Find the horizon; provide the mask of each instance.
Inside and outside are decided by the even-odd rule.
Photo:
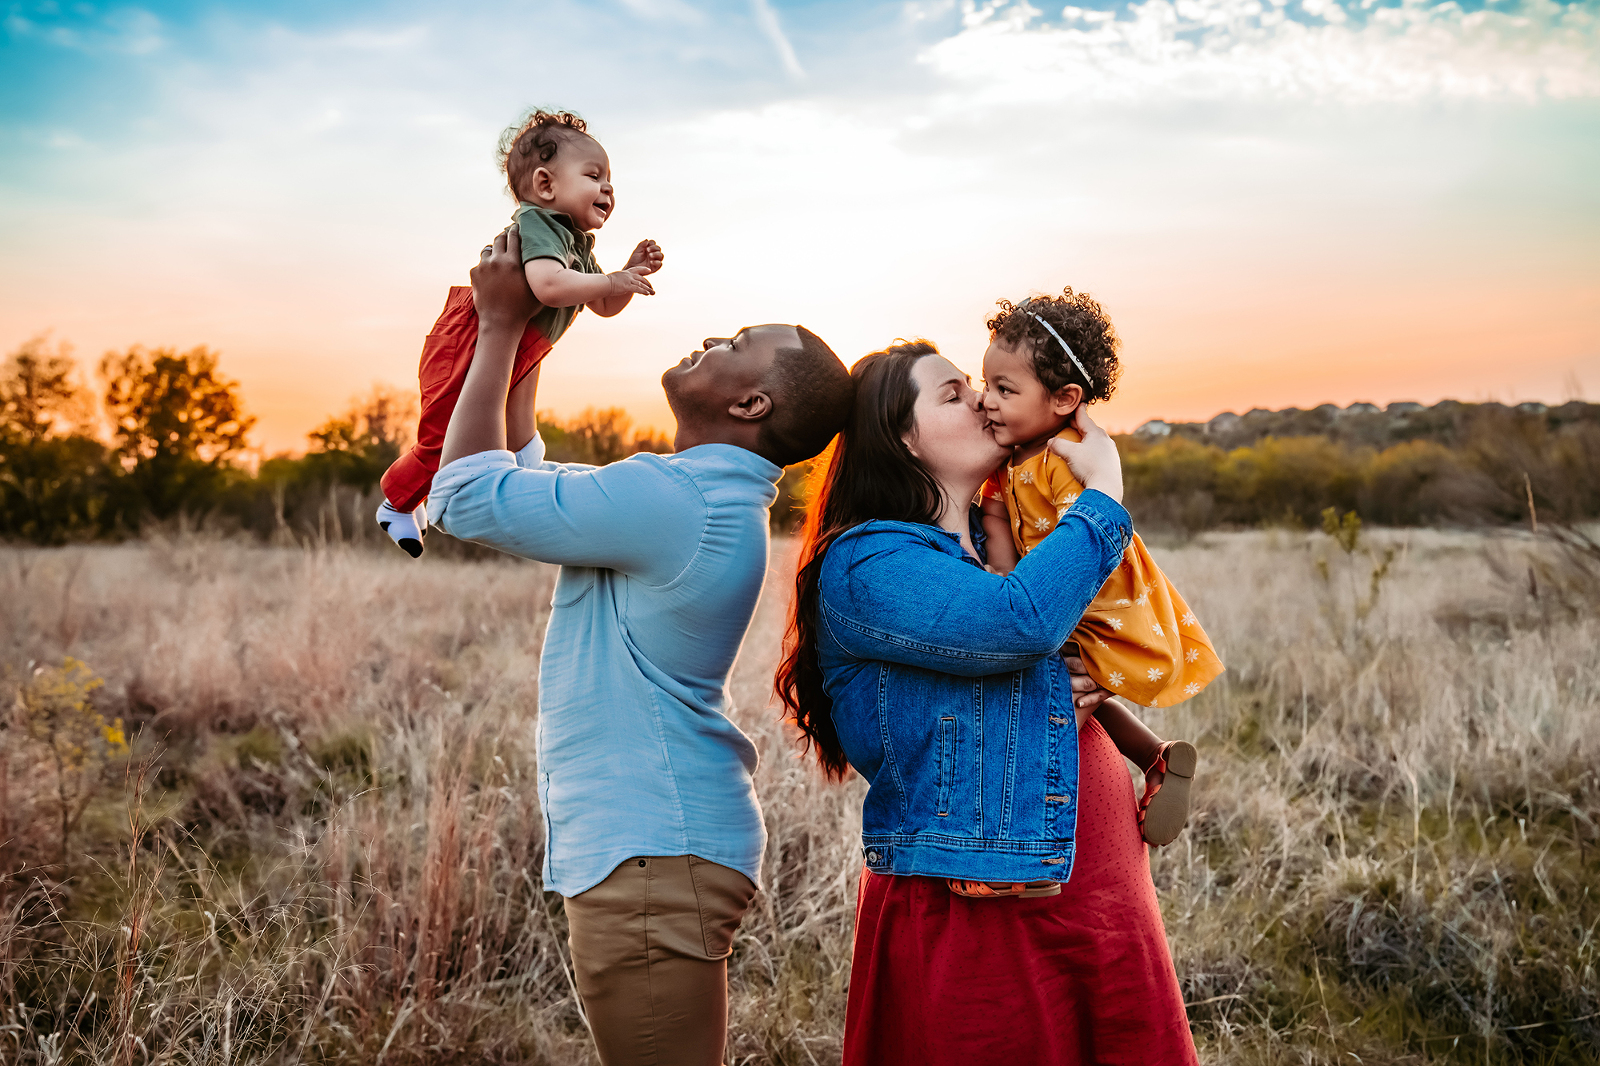
[[[992,302],[1072,285],[1101,299],[1124,341],[1122,386],[1096,417],[1123,432],[1150,420],[1204,421],[1223,411],[1375,402],[1559,402],[1586,398],[1600,382],[1600,186],[1584,177],[1600,170],[1600,2],[1359,0],[1117,2],[1042,10],[1009,0],[852,4],[837,0],[619,0],[546,4],[536,20],[516,5],[490,4],[462,13],[385,0],[341,6],[172,2],[109,10],[20,3],[0,25],[0,226],[0,352],[45,332],[74,346],[87,372],[106,349],[209,346],[241,388],[262,454],[304,451],[307,432],[378,383],[415,395],[417,352],[445,296],[511,212],[490,156],[498,133],[533,103],[580,111],[612,158],[619,212],[596,237],[601,264],[618,266],[639,237],[657,238],[667,255],[656,289],[612,321],[581,314],[545,365],[538,406],[567,419],[586,408],[623,407],[642,427],[673,433],[658,376],[703,337],[762,321],[800,321],[830,342],[847,363],[902,336],[927,336],[976,380]]]

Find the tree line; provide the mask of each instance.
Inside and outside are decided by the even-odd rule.
[[[1141,524],[1189,534],[1210,528],[1276,525],[1316,529],[1326,508],[1355,513],[1367,523],[1394,526],[1449,525],[1503,525],[1537,520],[1576,524],[1600,517],[1600,406],[1575,401],[1553,410],[1533,403],[1514,410],[1495,403],[1465,404],[1449,401],[1397,417],[1378,413],[1344,418],[1315,434],[1300,436],[1249,435],[1250,424],[1235,417],[1221,429],[1181,425],[1160,438],[1142,433],[1120,438],[1129,507]],[[1262,412],[1258,422],[1284,421],[1282,412]]]
[[[100,360],[97,391],[85,386],[68,348],[40,337],[21,345],[0,363],[0,538],[45,544],[130,537],[169,523],[204,523],[277,541],[370,539],[381,474],[408,445],[417,410],[413,396],[380,387],[312,430],[303,456],[280,455],[252,465],[248,437],[255,420],[246,414],[238,383],[223,374],[213,350],[133,347]],[[1120,437],[1130,509],[1142,527],[1188,534],[1214,528],[1280,525],[1315,528],[1329,506],[1382,525],[1503,524],[1529,521],[1536,514],[1571,523],[1600,517],[1600,406],[1573,402],[1555,410],[1449,403],[1399,416],[1336,417],[1325,412],[1259,412]],[[652,430],[635,431],[625,410],[607,407],[564,421],[541,413],[540,425],[551,459],[602,465],[641,451],[670,452],[670,442]],[[776,531],[797,526],[805,469],[787,472],[772,511]]]
[[[279,455],[252,465],[248,436],[256,421],[245,413],[239,385],[220,370],[218,354],[202,346],[185,351],[137,346],[105,355],[98,365],[99,390],[86,388],[68,348],[40,337],[21,345],[0,363],[0,537],[46,545],[135,536],[154,526],[183,522],[247,531],[268,539],[363,539],[370,533],[382,474],[410,443],[417,411],[415,397],[379,386],[312,430],[303,456]],[[670,442],[652,430],[635,431],[625,410],[589,410],[566,422],[544,413],[538,420],[552,460],[603,465],[639,451],[670,452]]]

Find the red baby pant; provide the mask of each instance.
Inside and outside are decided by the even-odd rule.
[[[382,492],[391,506],[403,512],[411,512],[427,498],[433,476],[437,471],[446,431],[474,352],[479,326],[470,286],[455,286],[451,288],[443,311],[424,343],[419,368],[421,410],[415,445],[390,466],[381,479]],[[551,344],[531,322],[522,336],[516,352],[510,384],[514,389],[551,349]]]

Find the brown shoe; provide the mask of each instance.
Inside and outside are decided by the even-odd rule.
[[[1140,805],[1139,820],[1143,839],[1150,844],[1161,847],[1172,842],[1186,825],[1190,807],[1190,787],[1197,763],[1196,749],[1188,742],[1176,741],[1163,744],[1151,766],[1146,769],[1146,789]]]

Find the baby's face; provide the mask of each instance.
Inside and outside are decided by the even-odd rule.
[[[1075,403],[1062,410],[1063,400],[1048,391],[1033,373],[1027,341],[1013,347],[997,339],[990,344],[983,357],[984,405],[997,443],[1010,447],[1025,445],[1055,434]]]
[[[551,175],[548,198],[542,195],[535,201],[550,209],[567,214],[580,229],[587,232],[601,228],[614,209],[615,201],[607,154],[599,144],[588,136],[576,136],[561,143],[554,159],[544,167]]]

